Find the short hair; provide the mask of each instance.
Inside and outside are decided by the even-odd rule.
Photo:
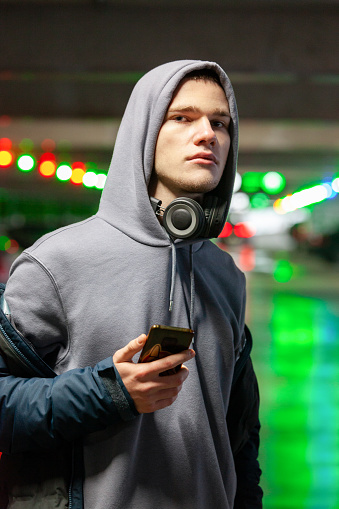
[[[219,76],[215,70],[206,68],[202,68],[204,69],[200,69],[192,71],[185,75],[183,79],[186,80],[186,79],[193,80],[198,80],[211,81],[217,84],[223,88]]]

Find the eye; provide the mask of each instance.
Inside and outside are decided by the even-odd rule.
[[[212,127],[221,128],[223,128],[228,129],[229,125],[229,123],[228,121],[226,122],[219,120],[213,120],[215,121],[211,121],[211,123]]]
[[[177,115],[173,117],[173,121],[174,120],[177,122],[184,122],[188,121],[188,118],[182,115]]]

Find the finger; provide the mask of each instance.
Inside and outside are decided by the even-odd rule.
[[[155,394],[160,391],[178,387],[182,385],[189,375],[189,371],[187,367],[183,365],[178,372],[172,375],[168,376],[159,376],[158,372],[152,373],[142,373],[142,375],[139,374],[138,379],[141,380],[144,385],[144,389],[151,395]],[[140,364],[137,365],[139,368]]]
[[[131,341],[124,347],[120,349],[114,354],[113,359],[113,363],[127,362],[131,360],[135,354],[142,350],[147,338],[146,334],[142,334]]]
[[[159,394],[160,397],[156,399],[150,399],[149,401],[145,400],[146,401],[135,402],[137,409],[140,413],[150,413],[155,411],[166,407],[172,404],[177,398],[181,388],[176,389],[178,390],[167,391],[167,394]]]
[[[149,363],[149,373],[152,374],[160,374],[160,373],[174,368],[193,358],[195,354],[194,350],[188,349],[180,353],[170,355],[161,359],[156,360]]]
[[[176,400],[178,396],[177,394],[176,396],[168,398],[169,399],[162,399],[154,403],[150,409],[144,413],[154,412],[155,411],[160,410],[169,406],[173,404]]]

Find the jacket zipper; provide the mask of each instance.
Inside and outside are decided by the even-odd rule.
[[[3,339],[7,342],[8,348],[9,346],[15,358],[19,361],[20,365],[25,367],[26,369],[29,368],[35,376],[38,372],[38,376],[44,376],[44,374],[36,367],[32,365],[32,364],[25,356],[20,350],[13,342],[9,336],[7,334],[3,328],[1,324],[0,325],[1,334],[3,337]]]

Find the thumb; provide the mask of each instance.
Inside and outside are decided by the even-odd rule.
[[[137,337],[137,338],[132,340],[124,347],[120,349],[114,354],[113,359],[114,363],[126,362],[131,361],[134,355],[140,351],[141,351],[146,341],[147,337],[144,333]]]

